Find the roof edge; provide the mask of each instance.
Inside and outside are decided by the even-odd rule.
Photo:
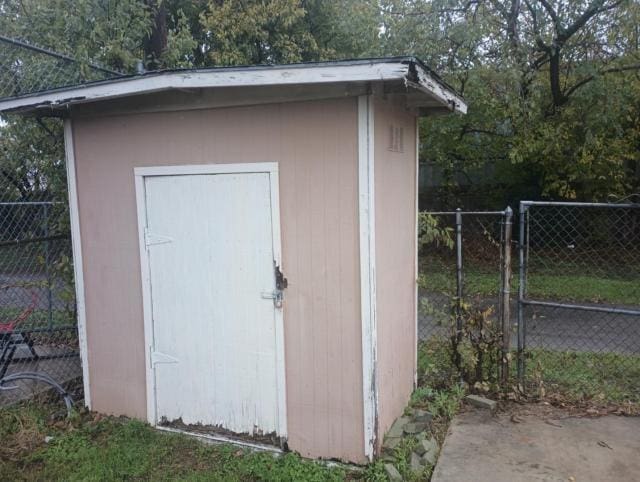
[[[326,84],[342,82],[368,82],[402,80],[406,82],[412,81],[420,85],[423,92],[428,93],[455,111],[466,112],[466,104],[459,94],[415,56],[392,57],[276,65],[218,67],[203,69],[174,69],[131,75],[29,94],[0,100],[0,112],[19,113],[58,111],[74,104],[84,104],[134,95],[177,89],[237,87],[307,84]]]

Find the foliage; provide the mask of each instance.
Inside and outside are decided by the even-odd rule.
[[[451,360],[465,382],[477,389],[488,391],[491,383],[495,383],[496,378],[497,356],[501,343],[502,333],[499,329],[493,316],[494,309],[491,307],[482,309],[473,307],[468,303],[462,302],[453,310],[457,313],[451,317]],[[457,327],[458,319],[460,320],[460,328]]]
[[[451,363],[451,345],[448,339],[434,337],[426,341],[420,343],[418,347],[418,386],[412,395],[410,403],[411,407],[425,409],[429,411],[434,417],[429,427],[429,435],[434,438],[442,446],[450,423],[459,410],[466,392],[466,385],[460,383],[459,373]],[[429,480],[433,470],[433,466],[427,466],[421,475],[416,477],[408,468],[412,446],[407,447],[402,446],[395,453],[394,462],[408,480]]]
[[[405,0],[383,1],[385,16],[384,49],[390,53],[415,53],[423,58],[465,95],[470,106],[469,115],[425,119],[422,125],[421,156],[440,167],[447,185],[488,183],[503,191],[508,200],[547,197],[584,200],[596,200],[637,191],[640,165],[637,130],[640,80],[637,73],[640,68],[637,29],[640,6],[637,2],[595,0],[578,2],[530,0],[526,1]],[[489,172],[479,176],[474,171],[481,165]]]
[[[449,227],[445,227],[441,226],[438,218],[428,213],[420,212],[418,215],[418,244],[420,248],[426,245],[432,245],[436,247],[441,246],[452,250],[454,242],[452,235],[453,229]]]
[[[1,129],[0,142],[0,200],[7,201],[66,200],[66,174],[62,141],[61,124],[56,120],[11,117]]]
[[[81,70],[90,59],[123,72],[133,72],[138,59],[153,68],[198,67],[217,65],[292,62],[368,56],[414,54],[421,57],[466,97],[470,108],[467,116],[430,117],[421,121],[421,158],[439,167],[446,190],[455,193],[460,186],[490,185],[494,189],[482,191],[486,208],[491,203],[545,197],[583,200],[602,200],[640,191],[640,52],[638,48],[640,7],[637,1],[591,0],[572,2],[565,0],[491,0],[223,0],[1,0],[0,29],[4,35],[17,37],[79,58]],[[2,143],[19,157],[29,157],[41,151],[43,163],[58,162],[60,147],[43,146],[32,121],[25,121]],[[60,198],[64,191],[58,183],[51,183]],[[18,168],[13,161],[7,170]],[[60,138],[59,127],[52,132]]]
[[[81,61],[98,61],[118,70],[130,71],[134,69],[136,61],[144,56],[142,48],[144,38],[150,33],[151,19],[149,8],[140,0],[1,0],[0,7],[2,14],[0,18],[0,31],[7,36],[27,40],[36,45],[71,55]]]
[[[196,59],[193,53],[198,47],[198,41],[193,37],[189,20],[182,9],[178,9],[175,15],[172,19],[174,27],[169,29],[167,35],[167,45],[161,57],[161,65],[173,68],[187,68],[195,66]]]
[[[206,12],[200,14],[200,22],[206,33],[205,48],[211,61],[216,65],[259,64],[287,63],[357,56],[371,52],[375,48],[378,34],[379,12],[375,2],[339,0],[252,0],[248,1],[233,0],[224,2],[210,1]]]
[[[256,0],[245,2],[210,2],[207,12],[201,15],[201,22],[209,33],[210,56],[215,64],[232,65],[242,64],[291,63],[314,59],[322,56],[322,52],[314,38],[305,25],[305,10],[297,0],[275,0],[265,1]]]

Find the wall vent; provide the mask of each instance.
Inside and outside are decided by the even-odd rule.
[[[391,125],[389,127],[389,139],[388,150],[392,152],[397,152],[401,153],[404,152],[404,131],[403,127]]]

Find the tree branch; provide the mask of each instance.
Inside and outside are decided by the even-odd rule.
[[[564,43],[570,38],[592,18],[600,13],[613,9],[620,5],[625,0],[617,0],[610,5],[604,6],[604,0],[594,0],[578,19],[577,19],[568,27],[559,31],[557,37],[558,42]],[[542,2],[547,0],[539,0]]]
[[[546,0],[537,0],[540,2],[551,18],[554,24],[556,32],[559,32],[562,28],[557,13],[553,8],[550,3]]]
[[[513,48],[516,49],[519,45],[519,37],[517,27],[517,19],[520,13],[520,7],[521,5],[520,0],[511,0],[511,8],[508,15],[507,20],[507,32],[508,36]]]
[[[636,71],[640,70],[640,63],[617,67],[613,67],[606,69],[601,70],[596,74],[591,75],[582,79],[566,90],[564,96],[567,98],[572,95],[576,91],[583,86],[592,81],[599,76],[608,74],[613,73],[618,73],[628,71]]]

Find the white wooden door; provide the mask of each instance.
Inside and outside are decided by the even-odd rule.
[[[278,189],[269,172],[249,172],[244,173],[144,176],[145,244],[147,256],[152,318],[152,344],[149,348],[151,380],[155,393],[155,423],[178,421],[188,425],[214,426],[238,433],[284,435],[284,409],[283,350],[277,327],[281,309],[267,296],[275,291],[274,264],[279,253],[279,246],[274,250],[274,239],[279,244],[279,232],[274,237],[273,189]]]

